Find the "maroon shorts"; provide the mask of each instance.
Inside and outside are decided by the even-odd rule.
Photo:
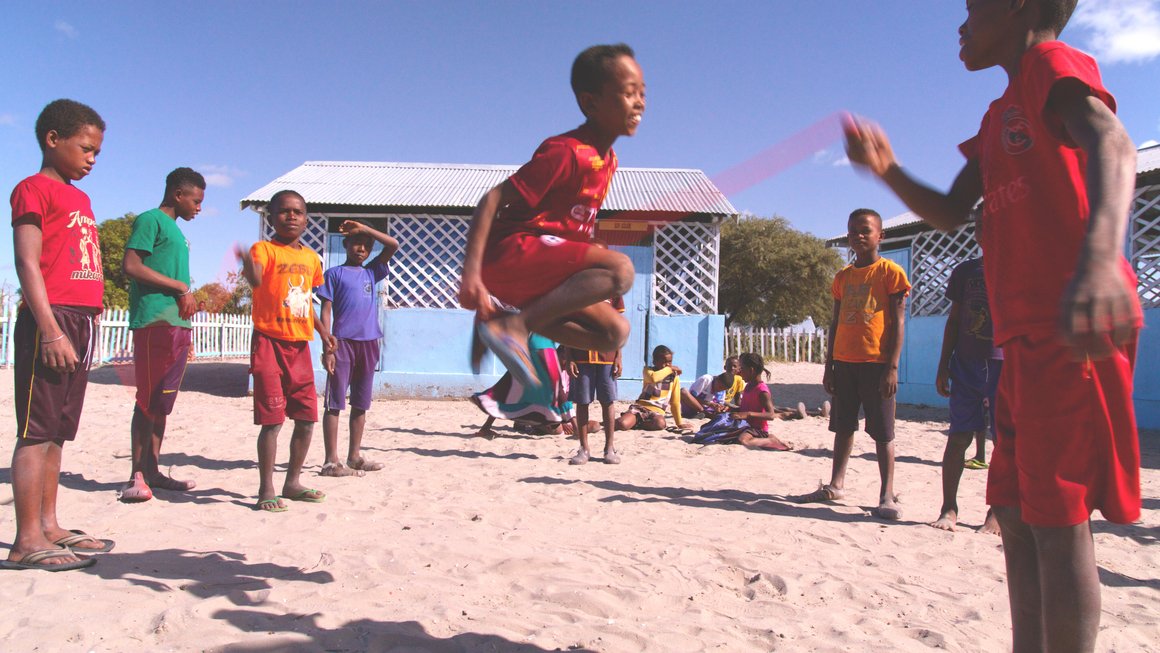
[[[1132,398],[1135,340],[1107,360],[1074,362],[1055,334],[1019,337],[1003,344],[1005,363],[1000,377],[996,411],[996,442],[988,474],[987,503],[996,506],[1019,507],[1025,524],[1047,527],[1071,526],[1088,521],[1093,510],[1099,509],[1110,522],[1131,523],[1139,518],[1141,509],[1140,452]]]
[[[133,334],[137,407],[145,414],[154,417],[167,416],[172,412],[178,391],[185,371],[192,340],[192,329],[167,325],[137,328]]]
[[[286,419],[311,422],[317,421],[317,400],[309,342],[294,342],[273,338],[254,330],[252,340],[250,369],[254,382],[254,423],[261,426],[282,424]]]
[[[76,370],[71,373],[61,373],[48,369],[41,360],[40,343],[43,335],[30,311],[25,308],[19,310],[14,332],[13,348],[14,352],[15,400],[18,438],[32,440],[74,440],[77,432],[86,392],[89,371],[95,346],[97,309],[52,306],[51,310],[60,328],[74,347],[78,361]]]
[[[591,243],[566,240],[555,236],[515,233],[488,247],[482,265],[482,279],[491,294],[505,303],[522,308],[560,285],[573,275],[585,269],[584,259]]]

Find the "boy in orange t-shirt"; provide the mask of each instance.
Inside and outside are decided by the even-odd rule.
[[[323,284],[321,261],[315,253],[301,244],[299,239],[306,226],[307,206],[301,195],[291,189],[276,192],[269,202],[267,219],[275,232],[273,240],[254,243],[247,256],[238,252],[243,264],[243,274],[253,289],[252,314],[254,326],[251,354],[251,371],[254,382],[254,423],[261,426],[258,442],[258,457],[260,476],[259,499],[255,509],[280,513],[287,509],[282,499],[317,503],[325,499],[324,493],[304,487],[299,480],[317,417],[317,401],[309,343],[317,329],[327,353],[335,351],[335,340],[313,309],[312,289]],[[273,477],[278,435],[287,416],[295,421],[290,447],[290,460],[281,496],[275,495]]]
[[[844,482],[860,408],[864,410],[866,419],[865,430],[874,439],[881,482],[880,501],[874,513],[882,519],[899,520],[902,514],[893,491],[895,397],[904,323],[905,298],[910,288],[905,272],[899,265],[878,255],[883,228],[880,215],[871,209],[858,209],[850,214],[848,221],[848,244],[855,255],[855,261],[838,272],[833,283],[834,309],[829,329],[823,385],[833,399],[829,428],[835,435],[831,482],[798,499],[802,502],[838,500],[844,496]]]

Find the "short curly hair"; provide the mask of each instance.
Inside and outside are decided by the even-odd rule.
[[[166,195],[173,193],[183,187],[195,187],[203,190],[207,187],[203,175],[188,167],[180,167],[175,169],[167,175],[165,190]]]
[[[267,205],[267,210],[270,215],[275,214],[275,206],[279,206],[283,198],[292,196],[298,198],[305,206],[307,203],[305,199],[301,194],[294,190],[288,189],[283,189],[274,194]]]
[[[45,139],[49,132],[55,132],[59,138],[70,138],[87,125],[94,126],[103,133],[107,127],[99,114],[92,108],[82,103],[67,99],[58,99],[46,105],[37,118],[35,129],[39,147],[44,151],[45,147]]]
[[[608,45],[595,45],[584,50],[574,60],[571,71],[571,88],[578,99],[581,92],[598,93],[609,78],[609,70],[612,62],[622,56],[635,57],[635,53],[631,47],[623,43]]]
[[[1039,4],[1040,10],[1040,19],[1037,27],[1044,29],[1050,29],[1057,36],[1061,33],[1068,23],[1077,5],[1077,0],[1040,0]]]

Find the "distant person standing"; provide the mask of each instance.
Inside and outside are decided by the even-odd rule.
[[[160,472],[158,459],[165,434],[168,415],[172,412],[192,347],[192,316],[197,309],[190,285],[188,242],[177,223],[178,218],[188,221],[193,220],[201,210],[206,184],[201,174],[187,167],[174,169],[167,177],[161,207],[144,212],[135,219],[130,237],[126,242],[122,268],[130,283],[130,327],[133,331],[136,399],[131,426],[131,476],[120,497],[123,502],[141,502],[151,499],[155,488],[174,491],[187,491],[196,487],[194,482],[174,479]]]

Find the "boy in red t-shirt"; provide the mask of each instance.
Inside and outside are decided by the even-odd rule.
[[[8,556],[0,568],[60,571],[92,566],[96,559],[77,555],[110,551],[114,543],[61,527],[57,522],[56,500],[64,443],[75,439],[83,404],[98,318],[102,309],[104,285],[96,223],[88,196],[72,184],[88,175],[102,146],[105,123],[91,107],[64,98],[46,106],[36,121],[36,134],[43,156],[40,172],[18,183],[11,196],[16,270],[23,294],[14,334],[17,441],[12,458],[11,471],[17,530]]]
[[[982,196],[984,268],[993,321],[995,343],[1002,346],[1005,360],[997,399],[996,444],[989,471],[987,498],[999,520],[1007,567],[1015,650],[1093,651],[1099,626],[1100,589],[1090,525],[1090,512],[1098,508],[1110,522],[1131,523],[1140,516],[1139,446],[1132,401],[1132,377],[1137,336],[1142,320],[1133,274],[1122,253],[1135,178],[1135,148],[1115,114],[1115,101],[1102,84],[1094,59],[1056,40],[1075,8],[1075,0],[975,0],[967,3],[967,21],[959,28],[960,58],[971,72],[1000,65],[1010,78],[1004,94],[990,105],[977,135],[960,146],[968,161],[946,194],[923,185],[899,167],[886,136],[878,126],[850,118],[845,125],[849,158],[882,179],[909,207],[935,227],[949,230],[965,222],[972,207]]]
[[[618,161],[612,147],[617,137],[634,135],[645,108],[645,87],[642,72],[629,45],[593,46],[578,55],[571,70],[572,89],[587,121],[577,129],[545,140],[528,163],[482,197],[474,213],[468,236],[459,296],[461,306],[478,311],[477,334],[524,386],[539,386],[525,345],[532,331],[568,346],[597,351],[615,351],[623,346],[630,330],[627,320],[605,301],[625,294],[631,286],[635,271],[626,255],[591,245],[597,214],[608,191]],[[491,295],[521,312],[498,314],[492,304]]]
[[[251,369],[254,385],[254,423],[259,426],[258,453],[260,484],[256,509],[269,512],[282,512],[288,509],[282,499],[318,503],[326,498],[322,491],[307,488],[300,483],[301,470],[308,452],[317,415],[317,399],[309,345],[316,330],[321,337],[325,354],[333,354],[337,343],[313,308],[312,289],[324,284],[321,261],[317,254],[299,241],[308,217],[305,199],[295,191],[283,190],[274,194],[267,207],[267,219],[275,233],[272,240],[255,243],[247,253],[237,252],[243,263],[243,274],[253,289],[252,311],[254,330],[251,351]],[[287,417],[294,420],[288,468],[280,497],[274,490],[273,476],[279,432]]]

